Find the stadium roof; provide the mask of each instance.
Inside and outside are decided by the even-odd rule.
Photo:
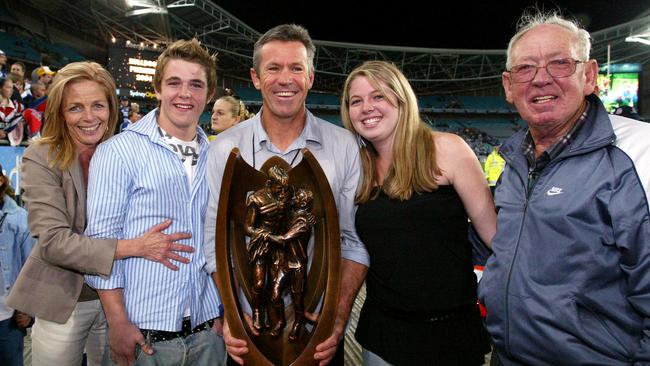
[[[248,81],[254,42],[264,30],[255,29],[210,0],[131,0],[123,1],[101,0],[27,0],[22,3],[21,11],[40,13],[51,24],[62,26],[74,34],[79,34],[103,47],[113,38],[123,39],[149,47],[160,47],[176,39],[196,36],[207,46],[219,53],[219,64],[220,74]],[[392,61],[404,71],[418,93],[445,94],[480,93],[484,90],[500,89],[501,74],[505,63],[505,49],[450,49],[422,48],[363,44],[315,40],[317,48],[315,63],[317,74],[314,90],[338,92],[348,73],[363,60],[378,59]],[[600,64],[613,63],[650,63],[650,45],[636,42],[625,42],[626,38],[635,36],[650,43],[650,11],[646,11],[633,20],[605,29],[592,32],[593,45],[592,55]]]

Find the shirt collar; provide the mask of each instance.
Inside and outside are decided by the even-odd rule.
[[[530,171],[543,169],[548,163],[560,155],[575,139],[577,134],[587,117],[589,109],[589,101],[585,99],[585,107],[583,112],[569,131],[558,141],[548,149],[541,154],[536,160],[535,155],[535,144],[529,129],[521,145],[522,151],[528,162]]]
[[[158,142],[165,143],[161,140],[162,138],[158,130],[158,125],[157,121],[160,109],[156,108],[143,117],[136,123],[131,126],[128,131],[132,131],[148,136],[151,141],[155,143]],[[208,143],[207,135],[197,124],[196,131],[199,144],[202,146]]]
[[[19,207],[16,203],[12,198],[5,194],[3,198],[3,203],[2,207],[0,211],[8,213],[12,213],[18,210],[18,206]]]
[[[306,121],[302,132],[289,147],[287,151],[304,148],[308,146],[312,149],[318,149],[322,146],[323,136],[317,119],[309,110],[305,109]],[[279,152],[272,148],[270,142],[268,135],[264,129],[261,121],[262,115],[262,110],[254,118],[253,116],[254,126],[253,147],[255,152],[259,152],[266,144],[266,148],[275,152]]]

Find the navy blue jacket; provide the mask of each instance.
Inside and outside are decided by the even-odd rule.
[[[650,187],[650,124],[608,114],[598,99],[590,95],[590,108],[587,119],[571,144],[543,169],[535,185],[528,191],[528,165],[520,146],[526,131],[517,133],[500,150],[507,164],[495,193],[498,212],[498,229],[492,243],[494,253],[489,259],[479,287],[479,298],[488,309],[487,324],[503,363],[507,365],[613,365],[650,364],[650,228],[648,202]]]

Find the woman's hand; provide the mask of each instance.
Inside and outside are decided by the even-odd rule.
[[[188,239],[193,236],[189,233],[176,233],[166,234],[162,232],[172,224],[172,220],[165,220],[165,221],[152,227],[149,231],[140,237],[134,239],[120,240],[118,242],[115,258],[120,259],[130,257],[141,257],[149,260],[158,262],[173,270],[179,269],[171,260],[186,264],[191,260],[182,256],[177,252],[185,252],[190,253],[194,252],[194,248],[190,246],[176,243],[178,241],[184,239]]]

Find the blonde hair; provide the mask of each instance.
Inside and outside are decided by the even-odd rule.
[[[354,130],[349,114],[350,90],[351,81],[359,77],[366,77],[371,84],[388,100],[393,100],[387,96],[394,96],[397,101],[398,119],[393,144],[393,161],[381,187],[389,197],[404,200],[409,199],[413,193],[420,193],[437,189],[436,175],[440,175],[440,170],[436,163],[435,148],[432,132],[420,118],[416,96],[408,81],[399,69],[393,64],[383,61],[369,61],[354,69],[348,76],[344,86],[341,104],[341,115],[345,127],[354,133],[363,143],[361,149],[361,157],[363,173],[363,179],[356,199],[359,204],[374,198],[379,192],[372,193],[379,184],[375,165],[377,153],[372,144],[361,136]]]
[[[176,41],[167,47],[163,53],[158,57],[155,72],[153,79],[153,86],[156,91],[160,91],[165,68],[170,60],[176,59],[199,64],[205,69],[207,80],[207,91],[213,91],[208,93],[208,100],[213,97],[217,82],[216,67],[216,55],[210,55],[207,49],[202,46],[198,39],[193,38],[190,40],[180,40]]]
[[[221,100],[227,102],[230,106],[229,110],[234,117],[239,117],[239,122],[244,121],[250,118],[250,113],[247,109],[243,101],[237,99],[231,96],[222,96],[215,101],[215,103]]]
[[[105,93],[106,98],[109,104],[109,118],[107,128],[100,142],[112,136],[118,121],[118,103],[115,91],[116,87],[113,79],[109,72],[96,62],[74,62],[67,65],[56,74],[49,88],[47,105],[44,116],[44,125],[42,137],[37,142],[49,144],[49,159],[51,167],[56,165],[63,170],[68,169],[74,160],[76,153],[76,146],[70,133],[69,128],[63,116],[63,105],[65,88],[72,83],[87,80],[97,82]]]

